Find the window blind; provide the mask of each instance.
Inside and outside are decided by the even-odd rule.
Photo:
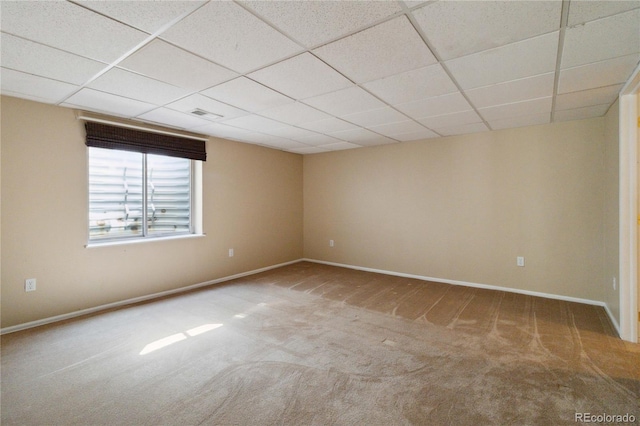
[[[122,150],[148,154],[152,154],[184,158],[194,160],[206,161],[206,149],[204,141],[187,138],[113,126],[94,122],[85,122],[86,134],[86,146],[91,147]]]

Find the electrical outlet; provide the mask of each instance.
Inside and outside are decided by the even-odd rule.
[[[526,266],[525,265],[525,261],[524,257],[518,256],[517,259],[517,266],[522,267]]]
[[[230,248],[228,252],[229,256],[229,257],[233,257],[234,255],[234,249],[232,248]]]
[[[334,240],[329,240],[329,245],[330,247],[334,247]]]
[[[32,279],[26,279],[25,282],[25,292],[29,292],[37,290],[36,289],[36,279],[34,278],[30,278]]]

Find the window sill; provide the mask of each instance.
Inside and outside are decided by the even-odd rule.
[[[150,238],[126,239],[118,240],[102,241],[98,241],[90,242],[85,245],[85,248],[93,248],[124,245],[139,244],[149,243],[163,241],[174,240],[189,239],[198,238],[202,238],[206,236],[206,234],[183,234],[185,235],[169,236]]]

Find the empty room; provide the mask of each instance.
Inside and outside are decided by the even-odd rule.
[[[637,424],[640,420],[640,346],[638,342],[638,134],[640,102],[640,2],[631,1],[563,0],[535,1],[62,1],[0,1],[0,126],[1,424],[6,425],[330,425]]]

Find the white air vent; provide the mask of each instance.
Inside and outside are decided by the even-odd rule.
[[[197,108],[191,111],[190,112],[190,113],[201,117],[205,119],[212,120],[216,120],[223,117],[222,115],[213,113]]]

